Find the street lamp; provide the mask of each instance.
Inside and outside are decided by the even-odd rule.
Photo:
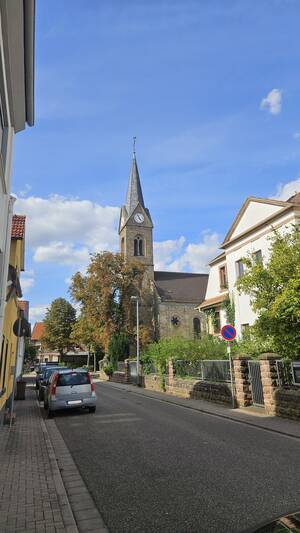
[[[137,372],[137,383],[139,386],[140,382],[139,380],[140,372],[140,368],[139,349],[139,300],[138,296],[131,296],[131,301],[136,302],[136,332],[137,330],[136,339],[136,352]]]

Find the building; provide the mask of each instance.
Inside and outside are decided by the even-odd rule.
[[[0,176],[0,338],[2,337],[3,321],[5,308],[7,276],[8,272],[10,239],[13,207],[14,199],[10,196],[11,190],[11,174],[12,154],[14,135],[25,129],[26,124],[33,127],[34,121],[34,36],[35,14],[35,0],[0,0],[0,151],[1,155]]]
[[[11,239],[8,280],[6,290],[6,301],[3,324],[3,331],[0,356],[0,413],[5,404],[7,407],[11,399],[14,386],[14,378],[16,374],[17,354],[19,351],[19,338],[14,330],[14,324],[21,315],[19,300],[22,296],[20,281],[20,274],[24,269],[25,233],[25,216],[14,215],[12,221]]]
[[[54,351],[50,351],[44,348],[43,345],[42,339],[44,331],[44,322],[36,322],[33,328],[30,341],[32,345],[36,347],[37,353],[37,359],[41,362],[58,362],[59,358],[58,352]]]
[[[144,310],[150,312],[155,338],[182,336],[189,338],[195,338],[200,337],[203,326],[196,307],[204,300],[208,278],[208,274],[198,274],[155,271],[153,255],[153,223],[149,209],[145,206],[135,153],[134,152],[129,181],[126,202],[121,209],[119,226],[120,248],[121,253],[126,259],[139,261],[145,266],[144,287],[149,289],[150,296],[147,302],[143,304]]]
[[[252,309],[249,296],[244,294],[239,294],[236,288],[236,280],[244,274],[243,259],[251,254],[257,261],[267,262],[270,256],[270,238],[275,230],[284,231],[291,230],[293,225],[300,222],[300,193],[297,193],[288,200],[284,201],[251,197],[247,198],[230,227],[220,248],[222,252],[210,262],[210,270],[205,299],[199,306],[199,311],[205,311],[208,315],[208,325],[210,333],[219,335],[221,327],[228,321],[225,308],[229,301],[234,304],[235,316],[235,324],[238,336],[242,335],[245,330],[255,322],[256,316]]]
[[[17,355],[16,370],[16,378],[17,378],[22,374],[23,368],[25,349],[25,336],[24,338],[23,336],[19,338]],[[29,322],[29,302],[25,300],[19,300],[18,302],[19,312],[19,316],[24,319],[25,319],[28,324]],[[30,327],[29,325],[29,329],[30,331]]]

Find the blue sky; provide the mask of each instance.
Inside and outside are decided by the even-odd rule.
[[[286,194],[300,187],[300,114],[299,110],[300,70],[299,0],[150,0],[88,0],[37,2],[36,32],[36,126],[16,135],[13,177],[13,189],[18,197],[16,212],[27,215],[27,274],[23,277],[24,296],[30,300],[33,321],[55,297],[67,295],[69,277],[78,269],[84,269],[91,251],[117,248],[116,224],[119,206],[124,202],[131,161],[132,136],[137,135],[137,157],[145,200],[155,223],[156,263],[159,268],[201,271],[216,252],[217,247],[246,196],[270,196]]]

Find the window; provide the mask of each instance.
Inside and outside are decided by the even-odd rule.
[[[242,336],[245,334],[249,331],[249,323],[243,323],[245,324],[241,324],[241,330]]]
[[[2,390],[5,386],[6,372],[7,368],[7,364],[8,346],[9,344],[7,340],[6,341],[5,354],[4,361],[4,365],[2,381],[2,388],[1,386]]]
[[[238,278],[243,277],[243,276],[245,272],[244,268],[244,264],[243,264],[242,260],[240,260],[236,262],[236,266],[237,276]]]
[[[253,254],[253,258],[256,263],[262,263],[262,252],[263,251],[259,250],[257,251]]]
[[[222,290],[228,288],[227,271],[226,265],[219,267],[220,290],[221,289]]]
[[[216,311],[214,317],[214,333],[220,333],[221,327],[220,316],[220,312],[218,311]]]
[[[201,332],[200,319],[196,317],[193,320],[193,324],[194,338],[196,339],[201,337]]]
[[[125,247],[125,241],[124,236],[121,240],[121,253],[124,257]]]
[[[144,254],[143,246],[143,242],[142,238],[138,236],[134,240],[134,256],[143,256]]]

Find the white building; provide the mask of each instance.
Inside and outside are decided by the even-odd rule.
[[[10,196],[11,190],[11,185],[10,181],[14,135],[18,132],[24,130],[26,125],[32,126],[34,122],[34,36],[35,14],[35,0],[0,0],[0,339],[2,334],[10,244],[11,226],[14,199]]]
[[[297,193],[287,201],[283,201],[251,197],[247,198],[226,235],[221,247],[222,253],[210,262],[210,271],[205,301],[199,306],[199,310],[209,312],[209,332],[218,335],[222,326],[227,323],[227,318],[223,303],[229,298],[235,305],[235,324],[238,336],[241,336],[244,330],[255,323],[256,316],[251,307],[249,295],[239,294],[236,287],[236,280],[243,275],[244,267],[242,260],[250,254],[257,260],[267,262],[270,256],[270,239],[275,229],[282,231],[291,230],[293,225],[300,222],[300,193]]]

